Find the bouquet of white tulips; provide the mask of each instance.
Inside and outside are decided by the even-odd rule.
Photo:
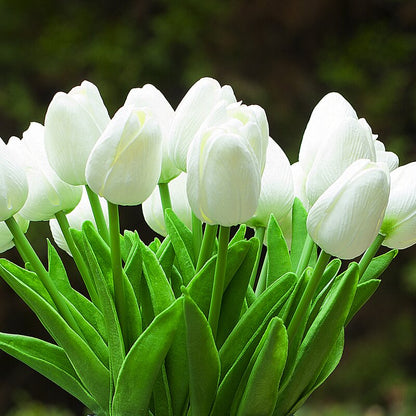
[[[55,343],[23,335],[0,333],[0,348],[34,369],[78,399],[97,416],[156,416],[293,415],[334,370],[343,352],[345,327],[378,287],[380,276],[400,250],[416,243],[416,162],[398,168],[398,156],[386,150],[363,118],[359,119],[350,104],[338,93],[329,93],[315,106],[304,134],[297,163],[291,166],[284,152],[270,136],[266,114],[260,106],[238,103],[230,86],[220,86],[216,80],[205,77],[192,86],[175,111],[158,89],[151,85],[131,90],[124,105],[110,118],[96,86],[86,81],[66,94],[59,91],[48,106],[44,124],[32,123],[21,140],[13,136],[6,145],[0,142],[0,248],[3,252],[15,245],[25,267],[0,259],[0,276],[35,313]],[[80,276],[68,276],[57,249],[47,241],[48,265],[42,264],[25,235],[29,221],[49,221],[55,243],[72,256]],[[141,241],[141,229],[120,233],[118,205],[141,205],[148,225],[159,235],[148,246]],[[70,284],[81,277],[86,289],[82,294]],[[377,256],[381,244],[393,249]],[[341,261],[356,259],[348,265]]]

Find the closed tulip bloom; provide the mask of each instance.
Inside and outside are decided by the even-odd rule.
[[[389,200],[380,233],[387,236],[382,244],[390,248],[404,249],[416,243],[416,162],[413,162],[400,167],[391,172],[391,187]]]
[[[306,181],[307,177],[301,166],[299,162],[295,162],[295,163],[291,165],[291,170],[293,179],[294,187],[294,194],[302,203],[305,209],[308,211],[310,207],[308,199],[306,195]]]
[[[355,111],[348,101],[340,94],[335,92],[331,92],[324,96],[314,108],[305,130],[302,141],[299,154],[299,160],[306,174],[308,174],[313,164],[315,158],[320,148],[335,125],[342,119],[349,117],[357,119],[357,115]]]
[[[28,184],[25,172],[19,160],[13,157],[5,143],[0,138],[0,221],[4,221],[18,212],[23,206],[27,198],[28,192]]]
[[[182,171],[186,171],[187,154],[191,143],[194,139],[201,125],[219,103],[224,102],[226,105],[237,101],[231,87],[227,85],[222,87],[215,79],[209,78],[202,78],[193,85],[181,101],[176,110],[169,137],[169,151],[172,159],[177,167]]]
[[[159,183],[167,183],[179,175],[181,171],[176,167],[171,158],[168,146],[168,139],[171,126],[175,113],[173,109],[162,93],[157,88],[150,84],[146,84],[141,88],[135,88],[130,91],[126,99],[125,105],[133,105],[137,107],[146,107],[159,124],[162,135],[162,162],[161,171],[159,179]]]
[[[346,169],[349,166],[355,161],[361,159],[368,159],[372,161],[376,161],[376,155],[371,130],[367,123],[363,123],[358,119],[350,117],[345,117],[332,124],[332,129],[328,131],[328,135],[317,153],[312,166],[308,174],[306,184],[306,193],[310,204],[313,205],[322,193],[333,183],[337,180]]]
[[[266,227],[272,213],[278,222],[291,210],[294,198],[294,188],[292,172],[288,158],[278,144],[271,138],[269,138],[265,168],[261,180],[261,191],[257,208],[255,214],[246,224],[256,227]]]
[[[70,227],[77,230],[82,230],[82,224],[86,221],[91,221],[96,226],[95,221],[87,193],[84,188],[79,204],[66,216]],[[72,255],[58,223],[54,218],[49,221],[49,226],[54,240],[57,245],[71,256]],[[108,227],[108,213],[106,200],[103,198],[99,198],[102,207],[105,220]]]
[[[114,204],[123,205],[138,205],[148,198],[157,184],[160,175],[162,152],[161,148],[162,140],[161,131],[158,124],[145,109],[125,106],[119,109],[101,136],[92,150],[86,166],[86,173],[87,183],[94,192]]]
[[[257,207],[261,186],[261,173],[258,159],[256,154],[245,138],[230,129],[223,127],[209,130],[195,140],[189,150],[187,162],[188,166],[187,191],[188,199],[193,212],[200,220],[210,224],[218,224],[224,226],[230,226],[245,222],[253,216]]]
[[[39,221],[48,220],[54,216],[59,211],[69,212],[77,205],[81,197],[82,192],[82,188],[78,186],[73,186],[63,182],[49,164],[46,153],[44,143],[44,127],[38,123],[31,123],[29,127],[23,134],[22,141],[16,137],[10,138],[7,146],[15,157],[19,159],[26,172],[29,188],[27,200],[22,208],[19,212],[20,215],[30,221]]]
[[[386,151],[384,144],[380,141],[375,139],[374,144],[376,152],[376,158],[377,162],[383,162],[387,165],[390,172],[394,171],[399,165],[399,160],[398,156],[394,153],[390,151]]]
[[[187,173],[182,173],[169,183],[169,187],[172,209],[182,222],[191,230],[192,225],[192,212],[187,198],[186,187]],[[160,195],[158,187],[155,189],[149,198],[142,204],[144,218],[151,229],[163,236],[167,235]]]
[[[93,147],[110,120],[107,110],[96,86],[85,80],[81,85],[74,88],[68,93],[58,92],[53,98],[47,110],[45,121],[45,145],[50,165],[62,180],[72,185],[82,185],[86,184],[85,172],[86,162]]]
[[[326,252],[342,259],[352,259],[362,254],[371,244],[379,232],[386,208],[389,196],[390,182],[389,173],[385,165],[367,160],[358,160],[348,167],[338,180],[331,185],[320,197],[312,207],[309,212],[307,220],[307,229],[312,239]]]
[[[14,246],[13,236],[6,224],[4,222],[0,222],[0,254],[8,250]],[[17,213],[14,217],[24,234],[27,230],[30,222],[24,219]]]

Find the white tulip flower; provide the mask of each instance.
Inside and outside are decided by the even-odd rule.
[[[19,159],[26,172],[28,183],[28,196],[26,201],[19,213],[23,217],[31,221],[41,221],[48,220],[54,216],[59,211],[69,212],[77,205],[81,197],[82,192],[82,188],[78,186],[73,186],[63,182],[49,164],[44,145],[44,127],[38,123],[31,123],[29,127],[23,134],[22,141],[16,137],[10,138],[7,146],[16,159]]]
[[[148,198],[156,186],[160,175],[162,155],[162,137],[159,125],[146,109],[127,106],[119,109],[93,148],[87,162],[86,171],[87,183],[94,192],[114,204],[125,205],[138,205]]]
[[[235,122],[208,130],[194,140],[189,150],[187,161],[188,168],[187,189],[188,199],[193,212],[200,220],[209,224],[218,224],[224,226],[229,226],[244,223],[252,217],[256,210],[261,188],[261,169],[257,155],[245,137],[238,133]]]
[[[383,245],[391,248],[404,249],[416,243],[416,162],[413,162],[400,167],[391,172],[391,188],[389,200],[380,233],[386,236]]]
[[[380,141],[375,139],[374,144],[376,152],[376,158],[377,162],[382,162],[386,163],[388,167],[390,172],[394,171],[399,165],[399,159],[397,155],[393,152],[389,151],[386,151],[385,148],[384,144]]]
[[[311,237],[325,252],[342,259],[352,259],[362,254],[371,244],[379,232],[389,198],[390,182],[389,173],[385,164],[372,162],[368,160],[358,160],[349,166],[341,176],[322,194],[309,211],[307,222],[307,228]]]
[[[170,156],[168,145],[169,134],[171,126],[175,113],[173,109],[162,93],[157,88],[150,84],[146,84],[141,88],[135,88],[130,91],[127,97],[124,106],[133,105],[137,107],[146,107],[159,124],[162,135],[162,163],[159,183],[167,183],[179,175],[181,171],[175,166]]]
[[[198,131],[205,120],[212,112],[217,105],[222,103],[227,104],[237,102],[232,89],[229,85],[221,87],[217,81],[211,78],[202,78],[191,87],[178,106],[176,110],[169,137],[169,148],[170,156],[179,169],[186,172],[187,168],[186,164],[188,150]]]
[[[169,189],[172,207],[173,210],[180,220],[190,229],[192,228],[192,212],[188,200],[186,189],[187,174],[183,172],[169,183]],[[159,189],[155,187],[155,189],[149,198],[142,203],[143,214],[146,221],[150,228],[162,236],[166,236],[167,234],[164,218],[164,213],[162,207]]]
[[[272,213],[278,222],[289,213],[292,207],[294,198],[294,189],[293,176],[288,158],[278,144],[271,138],[269,138],[267,150],[266,162],[261,181],[261,191],[257,208],[255,214],[246,224],[256,227],[267,227],[268,221]]]
[[[67,94],[59,91],[53,98],[48,108],[45,119],[45,145],[50,165],[62,180],[72,185],[82,185],[86,184],[85,172],[86,162],[93,147],[110,120],[107,110],[96,86],[85,80],[80,86],[75,87]]]
[[[4,222],[0,222],[0,254],[8,250],[14,246],[13,236],[6,224]],[[24,234],[27,230],[30,222],[23,218],[17,213],[14,217]]]
[[[291,165],[291,168],[294,186],[294,194],[302,203],[305,209],[309,212],[310,207],[308,199],[306,195],[306,181],[307,177],[301,166],[299,162],[295,162],[295,163]]]
[[[82,230],[82,224],[86,221],[91,221],[96,227],[96,224],[87,193],[84,188],[79,204],[75,207],[73,211],[66,215],[70,227],[77,230]],[[53,218],[49,222],[49,226],[54,240],[57,245],[71,256],[72,256],[71,252],[63,235],[61,229],[57,220]],[[107,205],[105,198],[98,198],[102,207],[105,220],[108,226],[109,223]]]
[[[10,149],[5,144],[1,138],[0,141],[0,221],[4,221],[8,219],[18,212],[23,207],[28,195],[28,184],[26,174],[18,159],[17,159],[10,153]]]

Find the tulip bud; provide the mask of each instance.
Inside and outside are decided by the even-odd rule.
[[[234,94],[230,86],[225,86],[221,87],[217,81],[211,78],[202,78],[193,85],[181,101],[176,110],[169,137],[169,151],[172,159],[177,167],[183,171],[187,170],[186,162],[187,160],[187,153],[191,143],[194,139],[197,132],[202,124],[218,103],[224,101],[227,105],[236,101]]]
[[[74,88],[67,94],[59,91],[53,98],[48,108],[45,119],[45,146],[50,165],[62,180],[72,185],[86,185],[85,172],[85,166],[91,150],[100,136],[110,119],[97,87],[88,81],[84,81],[81,85]]]
[[[375,163],[368,160],[358,160],[349,166],[341,176],[322,194],[309,211],[307,222],[307,229],[312,239],[326,252],[342,259],[352,259],[363,253],[370,245],[377,235],[385,212],[389,196],[390,181],[388,171],[384,164]]]
[[[147,84],[140,88],[136,88],[131,90],[128,95],[125,102],[125,106],[129,105],[133,105],[137,107],[146,107],[146,108],[159,124],[162,135],[162,163],[159,183],[167,183],[179,175],[181,171],[175,166],[170,156],[170,153],[168,147],[168,136],[175,113],[172,107],[161,92],[151,84]]]
[[[28,193],[28,184],[25,172],[19,161],[10,154],[10,150],[0,138],[0,221],[4,221],[18,212],[23,206],[26,200]]]
[[[84,188],[79,204],[75,207],[73,211],[66,215],[70,227],[77,230],[82,230],[82,224],[86,221],[91,221],[96,227],[96,224],[87,193]],[[57,245],[71,256],[72,256],[71,252],[63,235],[57,220],[53,218],[49,222],[49,226],[54,240]],[[103,198],[99,198],[103,211],[104,217],[108,227],[108,213],[106,200]]]
[[[49,164],[46,153],[44,143],[44,127],[38,123],[31,123],[29,127],[23,134],[22,141],[15,137],[10,138],[7,146],[16,159],[19,159],[26,172],[28,183],[28,196],[26,201],[19,213],[23,217],[31,221],[39,221],[48,220],[54,216],[57,212],[62,211],[69,212],[77,205],[81,197],[82,192],[82,188],[69,185],[61,180]]]
[[[224,226],[229,226],[245,222],[253,216],[257,207],[261,186],[261,173],[258,158],[246,137],[240,135],[229,126],[222,125],[207,131],[196,138],[189,149],[187,161],[188,168],[187,189],[188,199],[193,212],[201,220],[209,224],[218,224]]]
[[[340,93],[332,92],[324,96],[315,107],[305,130],[302,141],[299,154],[299,160],[306,174],[308,174],[312,166],[316,156],[320,148],[335,125],[342,119],[349,117],[357,119],[356,112],[346,99]]]
[[[124,205],[138,205],[148,198],[157,184],[160,175],[162,154],[161,147],[162,138],[159,125],[149,114],[145,109],[127,106],[119,109],[101,136],[92,150],[86,166],[86,173],[87,183],[94,192],[115,204]]]
[[[6,224],[4,222],[0,222],[0,254],[8,250],[14,246],[13,236]],[[27,230],[30,222],[24,219],[17,213],[14,217],[24,234]]]
[[[173,210],[178,217],[190,230],[192,226],[192,213],[186,192],[186,184],[187,174],[183,172],[169,183],[169,188],[172,207]],[[164,213],[162,207],[161,200],[158,188],[155,189],[149,198],[142,204],[143,214],[145,219],[150,228],[162,236],[166,236],[167,234],[164,218]]]
[[[382,244],[390,248],[404,249],[416,243],[416,162],[413,162],[400,167],[391,172],[391,188],[390,195],[384,219],[382,224],[380,233],[387,236]]]
[[[246,224],[256,227],[267,227],[268,221],[272,213],[278,222],[289,212],[293,204],[294,196],[294,187],[292,173],[289,161],[287,157],[278,144],[271,138],[269,138],[267,150],[266,162],[261,181],[261,191],[257,208],[255,214]]]

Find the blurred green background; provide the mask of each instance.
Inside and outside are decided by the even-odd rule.
[[[20,136],[32,120],[42,122],[49,102],[57,91],[67,91],[87,78],[98,86],[111,115],[122,105],[129,90],[147,83],[154,83],[175,107],[188,88],[201,76],[211,76],[233,87],[237,97],[248,104],[256,103],[265,108],[269,120],[271,135],[286,152],[292,163],[296,161],[300,141],[312,108],[326,92],[338,91],[350,101],[360,117],[365,117],[388,149],[397,152],[402,165],[416,159],[416,0],[295,0],[289,1],[253,0],[141,0],[137,1],[27,0],[0,0],[0,135],[6,142],[11,135]],[[384,276],[382,284],[372,299],[349,326],[346,335],[346,348],[342,362],[328,382],[315,393],[299,416],[326,415],[407,416],[416,415],[416,246],[402,252]],[[10,416],[83,415],[84,409],[78,403],[41,376],[2,353],[0,357],[0,414]],[[0,331],[47,337],[37,320],[4,283],[0,281]],[[32,224],[28,235],[40,251],[45,249],[44,237],[50,236],[46,224]],[[136,208],[124,211],[124,224],[136,223],[141,216]],[[4,255],[12,259],[16,254],[11,250]]]

